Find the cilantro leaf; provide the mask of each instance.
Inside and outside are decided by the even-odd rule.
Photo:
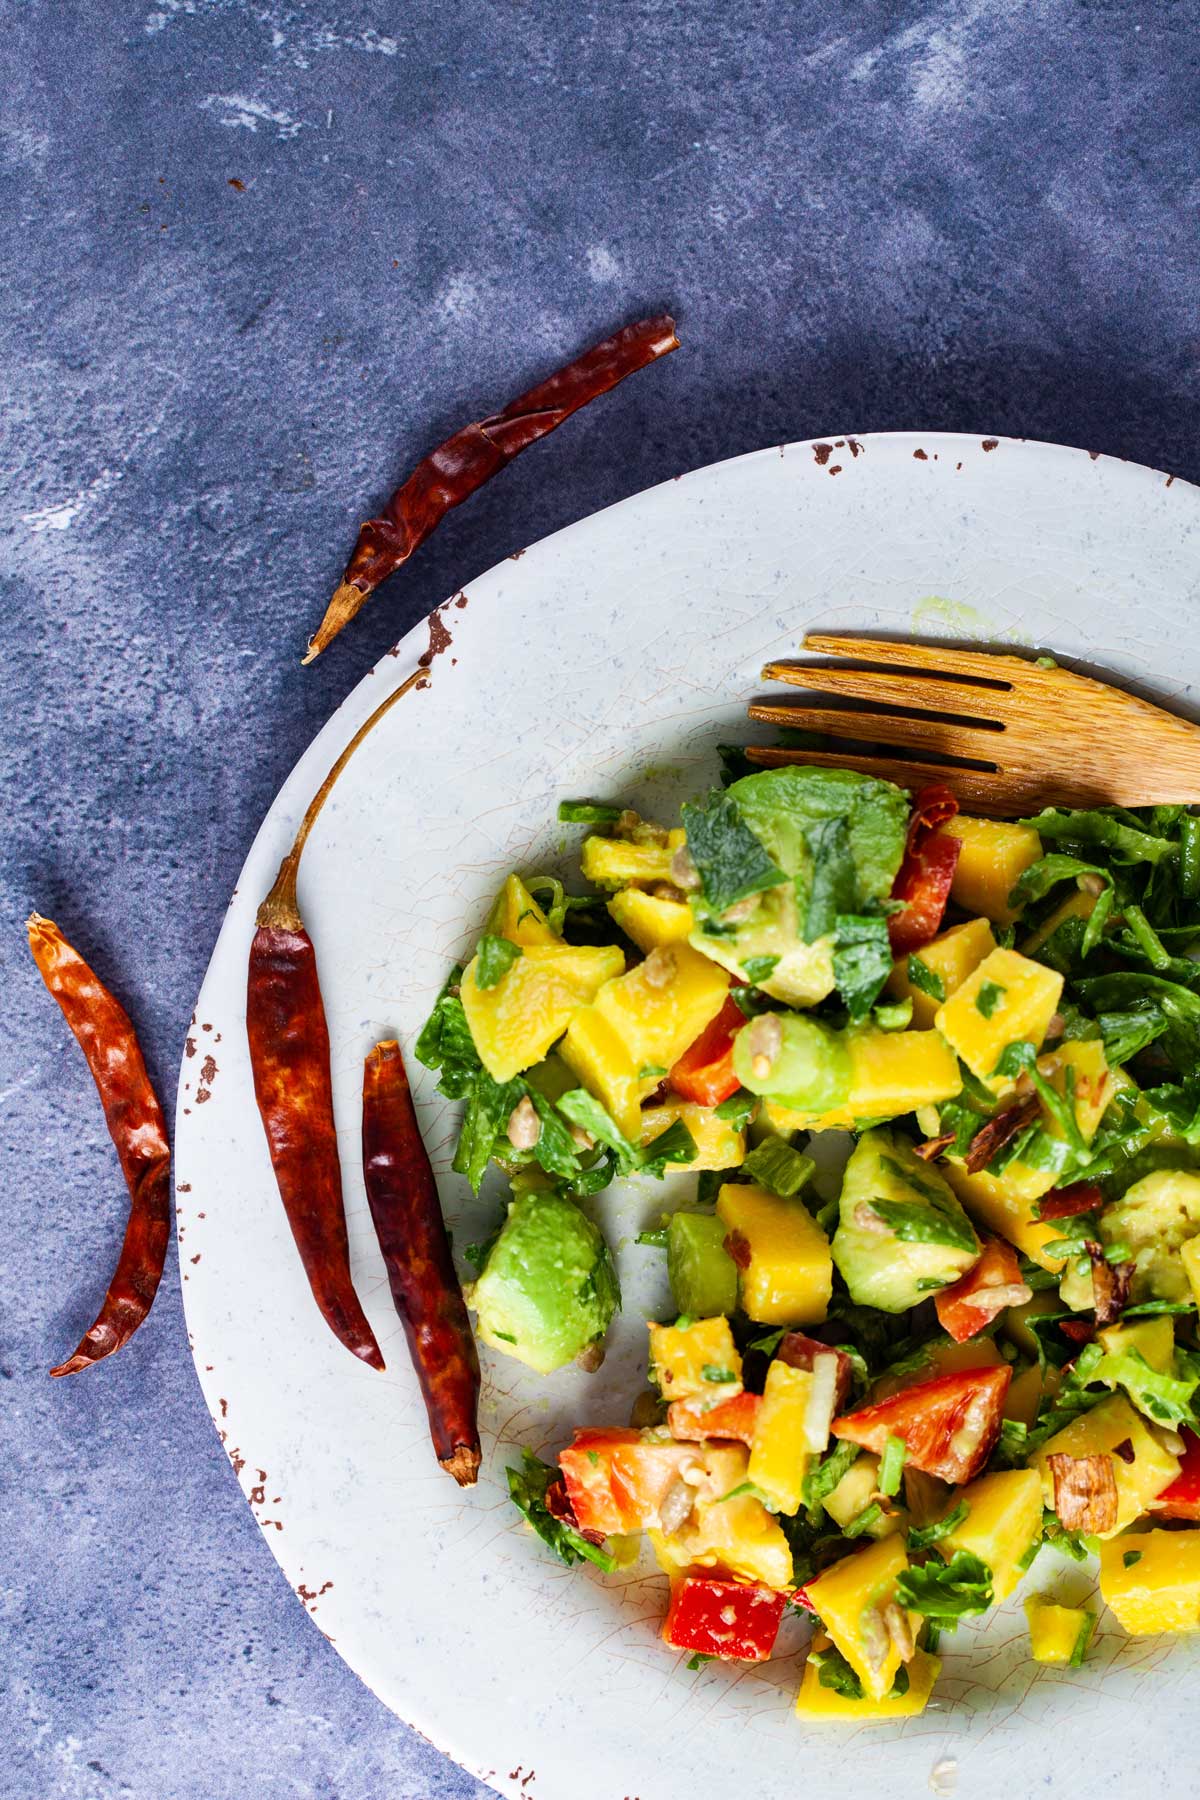
[[[912,1552],[925,1551],[951,1534],[966,1520],[970,1509],[967,1501],[959,1501],[954,1508],[942,1518],[922,1527],[911,1527],[907,1534],[908,1549]]]
[[[735,1131],[741,1130],[750,1119],[758,1103],[758,1097],[745,1088],[739,1088],[734,1094],[720,1103],[714,1109],[716,1117],[729,1123]]]
[[[1121,864],[1149,863],[1153,865],[1178,855],[1179,843],[1134,827],[1113,816],[1113,809],[1076,810],[1048,807],[1036,817],[1020,821],[1036,830],[1043,840],[1059,840],[1078,845],[1099,845],[1111,852],[1114,861]]]
[[[869,1014],[892,971],[893,961],[886,917],[849,914],[839,914],[835,920],[833,970],[837,989],[849,1012],[851,1023],[861,1023]]]
[[[786,882],[788,878],[745,822],[736,801],[728,793],[712,796],[707,808],[687,803],[680,809],[689,851],[699,876],[705,901],[714,913],[720,914],[742,899]]]
[[[476,985],[483,990],[494,988],[522,954],[522,948],[505,938],[485,933],[478,942],[475,977]]]
[[[850,838],[849,824],[844,814],[816,821],[809,826],[806,834],[812,859],[812,873],[804,936],[811,943],[834,932],[839,915],[848,916],[854,914],[858,893],[858,879]]]
[[[944,1002],[947,997],[943,977],[914,952],[909,955],[907,961],[907,978],[912,986],[939,1003]]]
[[[917,1612],[941,1625],[955,1622],[965,1615],[985,1612],[993,1603],[994,1596],[991,1569],[973,1552],[958,1549],[947,1564],[937,1560],[901,1571],[896,1583],[896,1598],[903,1607]]]
[[[469,1093],[476,1073],[481,1066],[459,994],[463,969],[456,965],[452,970],[417,1040],[414,1053],[425,1067],[441,1071],[437,1090],[447,1098],[463,1098]]]
[[[1005,997],[1007,990],[1000,984],[987,980],[980,985],[975,1002],[976,1008],[985,1019],[991,1019]]]
[[[620,817],[622,809],[614,805],[577,801],[564,801],[559,804],[557,818],[560,823],[591,824],[616,824]]]
[[[972,1227],[966,1219],[932,1205],[927,1206],[916,1202],[895,1202],[872,1198],[869,1207],[900,1242],[933,1245],[961,1250],[969,1254],[977,1251],[978,1243]]]
[[[780,960],[777,955],[758,955],[744,959],[741,964],[741,969],[748,982],[755,986],[760,985],[769,979]]]
[[[601,1548],[592,1544],[578,1531],[554,1517],[546,1505],[547,1490],[559,1479],[559,1471],[522,1448],[522,1468],[507,1467],[506,1471],[510,1497],[535,1533],[569,1567],[582,1560],[590,1561],[606,1573],[611,1573],[616,1567],[615,1558]]]

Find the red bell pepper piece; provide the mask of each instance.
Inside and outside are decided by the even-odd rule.
[[[889,1436],[898,1436],[905,1442],[908,1462],[915,1468],[956,1485],[970,1481],[984,1466],[999,1436],[1004,1402],[1011,1376],[1009,1365],[964,1370],[920,1383],[882,1401],[834,1420],[832,1435],[881,1454]]]
[[[708,1107],[715,1106],[734,1095],[741,1083],[733,1068],[733,1045],[736,1034],[747,1022],[746,1017],[731,997],[727,999],[722,1009],[670,1069],[669,1086],[683,1099]]]
[[[573,1444],[560,1453],[558,1460],[570,1502],[581,1529],[606,1535],[634,1533],[656,1523],[661,1502],[685,1466],[695,1465],[698,1453],[692,1444],[649,1441],[640,1431],[630,1428],[577,1430]]]
[[[1151,1510],[1160,1517],[1200,1522],[1200,1436],[1185,1428],[1181,1433],[1185,1444],[1179,1474],[1171,1484],[1151,1502]]]
[[[710,1439],[740,1441],[749,1446],[752,1442],[761,1399],[760,1395],[744,1391],[705,1410],[695,1400],[682,1400],[671,1403],[668,1409],[668,1428],[673,1439],[694,1442]]]
[[[850,1357],[843,1351],[795,1331],[785,1333],[776,1352],[777,1359],[797,1369],[811,1371],[816,1356],[834,1356],[837,1360],[833,1406],[835,1412],[845,1405],[851,1390],[853,1374],[853,1365]]]
[[[729,1660],[761,1662],[770,1656],[783,1614],[786,1596],[763,1586],[716,1575],[687,1574],[675,1584],[662,1635],[667,1643],[678,1649]]]
[[[940,1324],[956,1342],[964,1342],[977,1334],[1008,1306],[1025,1304],[1032,1296],[1032,1291],[1022,1279],[1015,1251],[1010,1245],[997,1238],[987,1238],[978,1262],[960,1280],[935,1294],[935,1308]]]
[[[904,910],[889,917],[888,928],[893,955],[899,957],[919,949],[938,935],[962,844],[939,830],[958,813],[958,800],[944,784],[932,784],[918,793],[909,825],[905,853],[892,888],[892,898],[904,902]]]

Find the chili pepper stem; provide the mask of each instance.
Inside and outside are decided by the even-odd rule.
[[[278,928],[298,931],[304,929],[297,901],[297,883],[300,860],[309,835],[331,791],[355,751],[393,705],[416,686],[428,681],[428,670],[419,667],[379,704],[354,734],[338,756],[307,808],[291,847],[281,863],[275,882],[258,910],[256,923],[259,928]]]
[[[334,592],[316,632],[310,637],[306,652],[302,658],[302,667],[310,664],[355,616],[375,591],[374,587],[365,589],[352,582],[342,581]]]

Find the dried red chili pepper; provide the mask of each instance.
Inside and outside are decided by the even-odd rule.
[[[961,849],[961,842],[940,831],[959,811],[957,799],[946,785],[937,782],[921,790],[916,797],[908,828],[905,852],[892,889],[892,898],[904,902],[903,910],[891,915],[887,924],[893,956],[899,957],[920,949],[938,935]]]
[[[329,1327],[355,1356],[377,1369],[385,1367],[382,1356],[353,1287],[332,1100],[329,1039],[313,945],[298,910],[297,875],[305,844],[325,801],[353,753],[386,712],[411,689],[428,678],[424,670],[415,671],[375,709],[340,754],[310,804],[270,892],[259,909],[248,965],[247,1028],[254,1087],[281,1198],[314,1298]]]
[[[628,376],[679,347],[673,318],[665,314],[633,323],[598,344],[492,416],[461,429],[426,456],[388,502],[383,515],[364,523],[347,567],[302,661],[314,660],[357,613],[379,585],[412,555],[450,510],[462,503],[516,455],[555,429],[581,407],[611,389]]]
[[[1038,1117],[1040,1109],[1039,1098],[1034,1094],[1004,1109],[980,1128],[973,1137],[964,1160],[964,1165],[968,1173],[977,1173],[984,1169],[1007,1145]]]
[[[71,1358],[50,1371],[56,1377],[74,1373],[120,1350],[148,1315],[162,1276],[170,1230],[170,1152],[164,1113],[149,1078],[135,1031],[124,1009],[52,921],[34,913],[27,926],[31,951],[45,982],[82,1049],[98,1089],[107,1122],[130,1191],[131,1209],[117,1266],[98,1315]]]
[[[956,1132],[948,1131],[914,1146],[914,1153],[923,1160],[931,1162],[940,1159],[944,1154],[956,1141]]]
[[[1088,1182],[1078,1182],[1063,1188],[1056,1188],[1042,1198],[1037,1206],[1037,1216],[1041,1221],[1050,1222],[1075,1216],[1098,1209],[1103,1203],[1103,1196],[1099,1186]]]
[[[437,1459],[462,1487],[475,1483],[480,1462],[477,1410],[480,1370],[474,1339],[452,1257],[432,1167],[422,1139],[399,1044],[393,1040],[377,1043],[364,1063],[362,1137],[366,1191],[395,1303],[422,1391]]]

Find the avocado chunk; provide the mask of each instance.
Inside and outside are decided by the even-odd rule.
[[[1105,1208],[1100,1220],[1100,1235],[1104,1245],[1127,1245],[1133,1261],[1132,1298],[1137,1303],[1151,1300],[1186,1301],[1192,1297],[1187,1270],[1179,1251],[1184,1242],[1200,1234],[1200,1172],[1163,1168],[1132,1184],[1118,1202]],[[1089,1276],[1087,1304],[1091,1304]]]
[[[678,1312],[698,1319],[733,1314],[738,1304],[738,1269],[725,1248],[727,1228],[723,1221],[712,1214],[678,1212],[670,1218],[667,1234],[667,1269],[674,1302]]]
[[[620,1290],[611,1255],[602,1233],[572,1201],[552,1190],[518,1193],[509,1204],[507,1217],[490,1250],[482,1272],[465,1297],[478,1315],[478,1334],[484,1342],[512,1356],[541,1373],[549,1373],[575,1359],[585,1348],[602,1340],[620,1304]]]
[[[859,914],[889,894],[903,854],[910,802],[895,785],[854,771],[792,765],[744,777],[703,807],[683,807],[688,846],[700,878],[700,892],[692,897],[694,946],[741,978],[794,1005],[814,1005],[834,991],[834,932],[838,916]]]
[[[845,1035],[814,1019],[798,1013],[763,1014],[735,1036],[733,1054],[734,1070],[743,1086],[751,1092],[772,1099],[788,1109],[815,1114],[827,1113],[845,1104],[850,1092],[852,1073],[851,1055]],[[757,1072],[764,1062],[770,1063],[766,1073]]]
[[[855,1302],[895,1314],[909,1309],[939,1289],[956,1281],[976,1262],[981,1252],[977,1237],[958,1200],[940,1174],[921,1159],[903,1136],[891,1130],[873,1129],[864,1134],[846,1166],[839,1210],[839,1224],[832,1241],[832,1256]]]

